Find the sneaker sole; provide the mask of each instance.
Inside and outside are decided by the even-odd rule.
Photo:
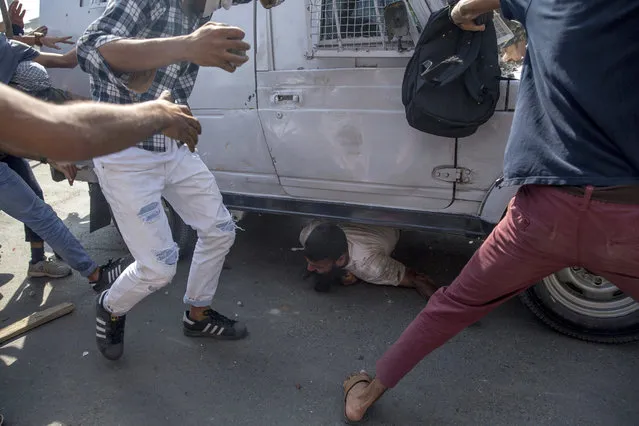
[[[190,337],[206,337],[211,338],[217,340],[240,340],[248,336],[248,331],[241,335],[237,336],[223,336],[213,335],[209,333],[203,333],[198,331],[194,331],[183,328],[183,332],[185,336]]]
[[[72,274],[70,271],[70,273],[62,274],[58,274],[58,275],[41,272],[28,272],[27,276],[31,278],[40,278],[44,277],[53,278],[63,278],[68,276]]]

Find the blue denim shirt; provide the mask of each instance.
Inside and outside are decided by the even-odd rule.
[[[585,185],[604,186],[639,184],[639,31],[636,18],[639,14],[639,1],[622,0],[502,0],[501,5],[505,17],[521,22],[527,31],[528,43],[515,114],[505,156],[504,170],[505,184]]]

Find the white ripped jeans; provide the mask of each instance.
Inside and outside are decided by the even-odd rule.
[[[135,260],[119,277],[108,292],[104,302],[105,308],[115,315],[123,315],[148,295],[168,284],[175,275],[179,252],[173,238],[161,200],[163,196],[184,221],[196,230],[198,235],[183,303],[197,307],[209,306],[216,292],[224,260],[235,240],[235,224],[224,204],[214,177],[197,154],[191,153],[186,146],[179,147],[171,143],[166,153],[155,153],[136,148],[131,148],[121,153],[94,160],[95,170],[102,189],[125,241]]]

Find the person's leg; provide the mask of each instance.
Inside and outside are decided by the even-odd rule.
[[[190,153],[186,147],[180,147],[168,171],[167,185],[163,195],[185,222],[198,232],[198,240],[195,247],[184,300],[189,307],[189,313],[184,315],[185,334],[195,336],[202,335],[200,328],[211,330],[211,337],[231,339],[244,337],[246,333],[245,326],[212,311],[210,306],[217,289],[225,258],[234,242],[236,226],[231,215],[223,203],[222,197],[213,176],[197,154]]]
[[[361,383],[353,387],[347,398],[346,413],[351,420],[360,419],[368,408],[379,398],[386,389],[394,387],[420,360],[468,326],[476,322],[495,308],[544,277],[576,262],[576,254],[573,249],[577,238],[577,225],[575,219],[578,213],[575,204],[557,195],[557,190],[552,188],[524,187],[515,197],[507,214],[471,259],[451,286],[439,289],[430,299],[427,305],[377,363],[377,377],[371,384]]]
[[[582,266],[594,274],[604,277],[627,295],[639,301],[639,205],[622,205],[592,201],[582,223],[582,236],[579,246],[581,262],[579,266]]]
[[[178,257],[178,248],[173,240],[167,217],[162,206],[161,195],[164,185],[164,166],[162,162],[127,166],[103,165],[96,162],[95,171],[106,199],[109,204],[121,234],[135,262],[131,263],[112,285],[105,298],[105,306],[109,312],[117,316],[123,315],[145,297],[168,284],[174,276]]]
[[[12,171],[6,163],[0,162],[0,209],[9,215],[27,225],[45,239],[53,249],[64,257],[72,268],[76,270],[86,277],[94,275],[98,269],[98,265],[91,259],[79,242],[71,233],[49,205],[43,202],[16,173]]]
[[[4,162],[31,188],[38,198],[44,201],[43,192],[32,171],[31,168],[26,160],[22,158],[10,155],[6,155],[1,161]],[[28,226],[24,225],[25,231],[25,241],[30,242],[31,252],[31,264],[36,264],[45,261],[44,240],[33,231]]]
[[[161,195],[165,182],[165,155],[139,150],[136,157],[130,158],[131,164],[103,164],[96,160],[94,169],[105,197],[109,204],[122,236],[134,260],[115,281],[110,288],[99,295],[96,304],[96,343],[102,355],[111,360],[118,360],[123,353],[125,315],[139,302],[152,293],[167,285],[172,279],[175,273],[179,254],[177,245],[173,240],[167,217],[162,205]]]

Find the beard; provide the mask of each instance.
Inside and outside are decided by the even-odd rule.
[[[332,269],[328,272],[323,274],[315,273],[316,277],[315,286],[315,290],[319,292],[328,292],[332,286],[336,284],[340,286],[342,278],[346,275],[347,271],[342,267],[340,267],[334,264]]]

